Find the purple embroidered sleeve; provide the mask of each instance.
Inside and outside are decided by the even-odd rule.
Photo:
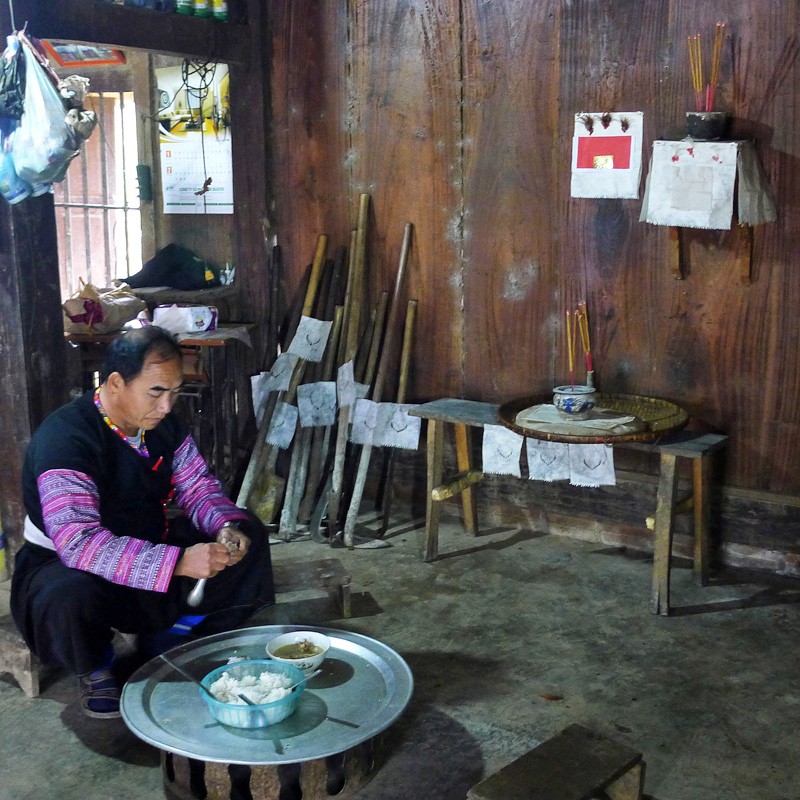
[[[47,536],[51,539],[60,558],[66,566],[86,571],[121,585],[141,589],[166,592],[176,564],[181,554],[181,548],[170,545],[156,545],[147,541],[125,536],[116,536],[101,524],[97,486],[87,474],[69,470],[51,470],[40,475],[37,481]]]
[[[247,520],[247,514],[226,497],[220,483],[209,471],[192,437],[188,435],[176,452],[173,462],[173,480],[175,491],[175,501],[190,518],[195,527],[212,539],[224,524]]]

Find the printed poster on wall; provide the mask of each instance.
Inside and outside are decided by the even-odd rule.
[[[641,174],[643,116],[642,112],[600,113],[580,113],[575,115],[572,160],[571,196],[583,198],[637,198]]]
[[[213,63],[189,68],[185,74],[180,66],[155,69],[158,88],[162,195],[165,214],[232,214],[234,210],[229,102],[229,78],[227,65]]]

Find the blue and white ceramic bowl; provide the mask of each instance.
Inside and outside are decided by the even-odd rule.
[[[554,387],[553,404],[562,416],[568,419],[575,420],[587,419],[591,411],[596,406],[596,388],[583,385],[566,386]]]

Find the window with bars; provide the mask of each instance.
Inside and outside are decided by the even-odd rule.
[[[132,92],[103,92],[88,94],[85,106],[97,113],[98,123],[93,135],[87,140],[81,153],[70,166],[63,182],[54,185],[54,200],[58,238],[61,290],[65,298],[80,289],[80,281],[90,282],[99,287],[109,286],[115,278],[123,279],[142,268],[142,241],[141,218],[136,172],[138,156],[136,116]]]

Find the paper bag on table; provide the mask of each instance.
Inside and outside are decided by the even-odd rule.
[[[99,288],[90,283],[84,283],[81,279],[81,288],[70,298],[63,303],[65,332],[75,334],[106,334],[120,331],[126,323],[136,318],[141,312],[146,310],[146,303],[134,295],[130,288],[124,283],[112,288]]]

